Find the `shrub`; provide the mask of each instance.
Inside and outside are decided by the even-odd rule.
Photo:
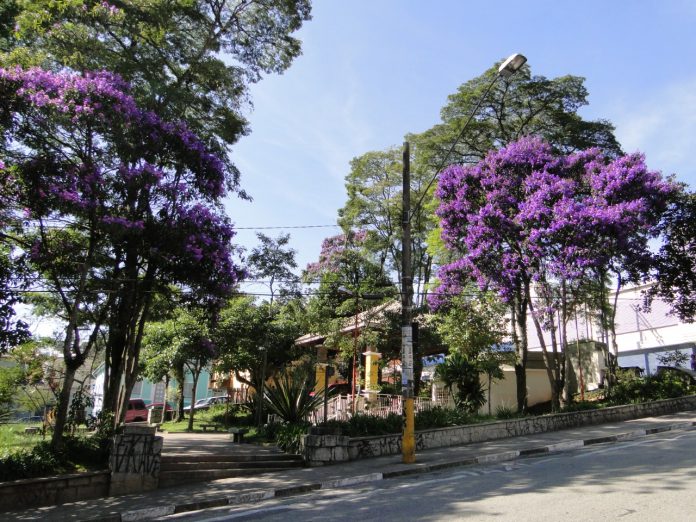
[[[253,424],[253,417],[245,404],[232,404],[228,406],[224,404],[218,404],[211,407],[208,411],[202,412],[196,414],[197,420],[202,421],[207,421],[220,424],[226,427],[238,425],[249,425]]]
[[[579,402],[574,402],[563,408],[562,412],[574,412],[592,410],[598,409],[602,407],[602,404],[595,401],[577,401]]]
[[[284,421],[290,424],[302,424],[308,416],[322,405],[324,397],[323,392],[309,395],[314,386],[314,375],[307,369],[303,367],[297,367],[273,378],[273,384],[265,389],[264,399],[266,411],[276,414]]]
[[[300,443],[302,435],[306,434],[307,428],[311,425],[308,423],[298,423],[296,424],[288,424],[280,425],[275,437],[275,439],[277,446],[287,453],[298,453],[300,449]]]
[[[669,372],[662,372],[662,373],[644,378],[634,377],[623,374],[620,379],[611,389],[611,394],[608,401],[612,404],[626,404],[643,402],[680,397],[688,394],[694,392],[694,387],[689,384],[687,377]]]
[[[516,409],[510,406],[502,405],[496,406],[495,417],[498,419],[504,420],[507,419],[512,419],[517,417],[518,413]]]
[[[457,407],[464,410],[469,413],[474,414],[484,405],[486,401],[484,389],[479,379],[480,368],[476,361],[469,358],[461,353],[456,352],[449,355],[442,364],[437,365],[436,370],[436,374],[444,383],[446,388],[452,393]]]
[[[385,417],[381,417],[362,414],[357,414],[346,421],[341,421],[331,420],[320,425],[330,428],[339,428],[344,436],[355,437],[375,435],[381,435],[399,433],[403,430],[403,416],[392,413]]]
[[[6,481],[52,475],[66,472],[67,468],[67,464],[64,459],[52,452],[47,441],[42,441],[35,446],[30,450],[22,450],[15,453],[3,455],[0,459],[0,481]]]
[[[463,425],[468,424],[472,422],[472,417],[464,411],[457,409],[438,407],[429,410],[418,412],[415,417],[415,426],[417,430]]]

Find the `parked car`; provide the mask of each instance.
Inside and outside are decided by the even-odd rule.
[[[155,403],[151,403],[147,405],[148,415],[148,421],[153,422],[167,421],[172,420],[174,412],[173,407],[168,403],[159,402]],[[162,410],[163,406],[165,409],[163,417],[162,414]]]
[[[129,399],[128,405],[125,417],[125,423],[134,422],[143,422],[147,421],[148,413],[146,405],[142,399]]]
[[[19,422],[34,423],[42,423],[43,421],[43,417],[39,416],[32,416],[28,417],[23,417],[17,420],[21,421]]]
[[[224,404],[228,398],[225,396],[219,396],[217,397],[209,397],[197,400],[193,406],[193,409],[196,411],[206,410],[210,408],[210,406],[217,404]],[[184,412],[191,412],[191,405],[184,408]]]

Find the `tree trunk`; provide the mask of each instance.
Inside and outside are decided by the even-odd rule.
[[[516,353],[515,372],[516,377],[517,407],[518,413],[526,413],[528,408],[526,378],[526,371],[528,352],[528,341],[526,321],[527,305],[527,301],[523,292],[518,292],[511,307],[512,317],[512,335]]]
[[[62,386],[56,407],[56,411],[54,429],[51,441],[51,449],[55,452],[60,451],[63,447],[64,442],[63,435],[67,422],[67,418],[70,401],[71,390],[75,379],[75,374],[80,365],[76,365],[71,361],[66,361],[66,368]]]
[[[557,375],[555,370],[557,365],[557,361],[552,361],[549,355],[540,321],[533,304],[530,299],[529,306],[534,326],[541,345],[544,364],[551,391],[551,399],[552,411],[558,411],[560,408],[560,395],[562,390],[558,388],[559,383]],[[552,333],[551,337],[555,352],[557,351],[555,347],[555,329],[552,328]]]
[[[194,407],[196,400],[196,388],[200,373],[200,369],[195,368],[191,371],[193,379],[190,410],[189,415],[188,422],[187,431],[193,431],[194,413]]]
[[[185,374],[183,366],[183,363],[175,365],[174,372],[175,378],[177,382],[177,401],[176,418],[177,422],[183,420],[184,416],[184,384]]]

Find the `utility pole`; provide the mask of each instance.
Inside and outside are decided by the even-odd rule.
[[[412,297],[413,289],[411,269],[411,232],[410,199],[410,148],[409,143],[405,141],[403,153],[402,220],[402,269],[401,288],[402,310],[402,352],[401,356],[402,372],[403,420],[402,459],[404,463],[415,463],[415,442],[414,389],[412,319]]]
[[[403,153],[402,225],[402,268],[401,287],[402,309],[402,386],[404,425],[402,440],[402,462],[407,463],[415,463],[415,429],[413,351],[412,305],[413,287],[413,282],[411,270],[411,220],[412,216],[410,197],[410,148],[409,143],[405,141]],[[420,209],[426,195],[451,154],[493,86],[500,77],[507,78],[521,68],[527,60],[522,54],[513,54],[500,65],[498,71],[489,84],[446,154],[431,180],[425,188],[415,206],[416,212]]]

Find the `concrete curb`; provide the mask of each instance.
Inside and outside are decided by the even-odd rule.
[[[638,439],[658,433],[690,429],[696,426],[696,422],[681,422],[649,429],[643,429],[625,432],[609,436],[567,441],[543,446],[483,455],[476,457],[429,465],[417,464],[412,467],[319,482],[314,482],[290,487],[250,491],[228,496],[181,504],[159,506],[124,512],[120,514],[115,513],[106,517],[102,516],[98,520],[102,521],[125,522],[148,520],[173,514],[193,511],[208,508],[260,502],[265,500],[292,496],[323,489],[334,489],[347,486],[364,484],[404,476],[428,473],[440,470],[477,464],[490,464],[515,460],[519,458],[530,458],[547,454],[574,450],[597,444],[612,443]]]

